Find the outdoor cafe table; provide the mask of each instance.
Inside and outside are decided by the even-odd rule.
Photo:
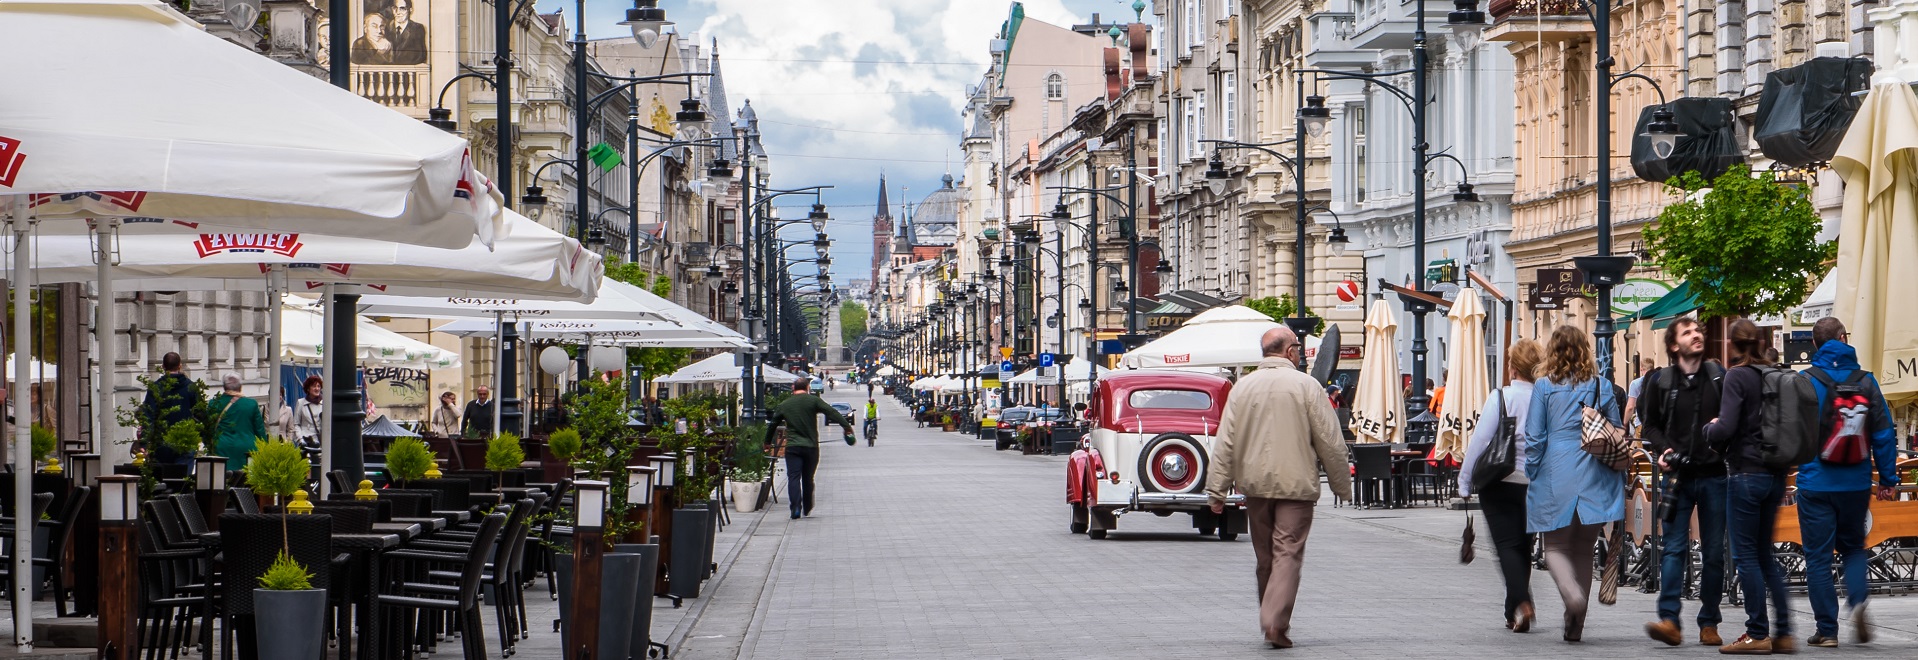
[[[402,542],[400,534],[390,533],[357,534],[335,534],[329,536],[335,549],[347,552],[352,557],[348,572],[356,572],[364,578],[362,600],[355,605],[360,630],[359,635],[365,643],[360,646],[358,656],[361,660],[379,660],[380,654],[372,640],[379,640],[379,621],[377,600],[381,583],[378,558],[381,553],[398,547]],[[221,541],[220,532],[209,532],[199,536],[202,543],[210,547],[219,548]],[[345,658],[352,654],[351,639],[340,638],[340,657]]]

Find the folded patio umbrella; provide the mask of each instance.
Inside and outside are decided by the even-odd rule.
[[[1876,373],[1886,400],[1895,405],[1918,398],[1918,344],[1918,305],[1912,304],[1911,284],[1918,281],[1918,194],[1918,98],[1906,83],[1887,72],[1880,72],[1831,164],[1845,182],[1836,268],[1835,316],[1845,322],[1862,367]]]
[[[1351,428],[1359,442],[1397,443],[1402,441],[1404,430],[1404,399],[1395,340],[1396,318],[1389,304],[1382,299],[1374,302],[1368,313],[1365,325],[1364,355],[1353,405]]]
[[[1450,341],[1447,345],[1446,365],[1449,373],[1433,458],[1448,456],[1454,460],[1462,461],[1473,429],[1487,401],[1490,387],[1498,381],[1489,375],[1485,351],[1484,319],[1485,312],[1477,289],[1469,287],[1461,289],[1447,316],[1450,323]]]

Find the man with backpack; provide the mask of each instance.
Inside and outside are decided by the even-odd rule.
[[[1833,550],[1842,558],[1854,637],[1859,644],[1872,640],[1866,612],[1867,585],[1866,520],[1872,496],[1892,500],[1900,480],[1896,467],[1896,430],[1874,375],[1860,367],[1844,326],[1837,318],[1826,317],[1816,321],[1812,333],[1816,352],[1806,373],[1811,379],[1820,403],[1818,456],[1799,467],[1796,492],[1808,584],[1808,594],[1816,621],[1816,633],[1805,642],[1810,646],[1837,647],[1837,595],[1832,573]],[[1874,465],[1877,478],[1874,491]]]
[[[1661,586],[1656,621],[1645,625],[1650,638],[1674,646],[1684,643],[1680,615],[1691,546],[1691,521],[1696,510],[1703,568],[1699,578],[1698,643],[1715,647],[1724,644],[1717,630],[1725,582],[1727,473],[1723,457],[1704,442],[1703,425],[1718,416],[1724,370],[1718,362],[1705,359],[1705,336],[1697,319],[1679,318],[1666,328],[1665,346],[1672,365],[1660,370],[1648,370],[1634,388],[1640,423],[1665,476],[1661,498],[1662,534]]]

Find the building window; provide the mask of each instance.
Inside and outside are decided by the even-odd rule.
[[[1188,159],[1197,156],[1199,147],[1197,133],[1195,128],[1198,124],[1195,109],[1195,100],[1191,98],[1181,99],[1183,110],[1183,121],[1182,129],[1185,138],[1184,143],[1184,150],[1180,157]]]
[[[1356,202],[1362,203],[1367,200],[1367,148],[1366,144],[1367,116],[1365,106],[1349,106],[1346,114],[1352,118],[1354,155],[1353,176]]]
[[[1208,139],[1207,126],[1207,112],[1206,93],[1202,91],[1196,93],[1197,105],[1196,109],[1195,140],[1195,150],[1192,156],[1196,158],[1203,155],[1203,147],[1196,141]]]
[[[1170,135],[1168,131],[1168,119],[1160,116],[1157,123],[1157,158],[1152,170],[1153,177],[1160,176],[1163,167],[1170,162],[1168,151],[1170,143]]]
[[[1065,84],[1062,75],[1056,72],[1048,75],[1045,84],[1046,99],[1054,101],[1065,99]]]
[[[1228,140],[1236,140],[1237,98],[1237,85],[1236,72],[1229,71],[1222,74],[1221,132],[1221,138]]]

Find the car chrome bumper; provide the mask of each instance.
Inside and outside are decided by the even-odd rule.
[[[1209,497],[1202,493],[1175,494],[1171,493],[1146,493],[1134,492],[1130,505],[1131,510],[1197,510],[1209,507]],[[1226,504],[1233,506],[1243,506],[1245,496],[1236,493],[1226,497]]]

